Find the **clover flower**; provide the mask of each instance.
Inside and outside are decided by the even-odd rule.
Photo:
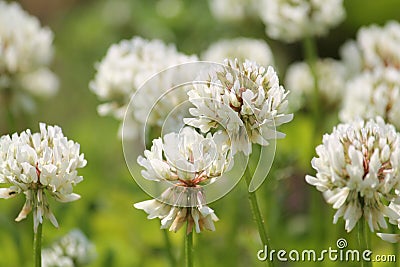
[[[194,84],[192,90],[188,92],[190,102],[196,107],[189,109],[190,114],[195,118],[185,118],[184,122],[189,125],[198,128],[203,132],[207,132],[212,128],[216,128],[222,125],[231,139],[232,145],[232,153],[236,155],[236,152],[241,151],[248,155],[251,153],[251,143],[257,143],[261,145],[268,145],[268,139],[279,138],[285,137],[283,133],[276,132],[275,127],[292,120],[294,114],[285,114],[288,104],[287,97],[288,93],[280,84],[276,73],[271,66],[266,69],[254,62],[247,60],[243,62],[236,60],[231,61],[225,60],[226,66],[220,66],[208,72],[208,79],[206,83]]]
[[[365,71],[348,82],[346,86],[346,93],[343,102],[343,106],[339,114],[342,121],[347,122],[357,118],[367,119],[379,116],[389,123],[393,124],[398,129],[400,129],[400,70],[393,68],[378,68],[371,71]]]
[[[353,229],[357,222],[363,218],[367,221],[371,231],[387,228],[385,217],[389,217],[389,222],[397,224],[400,214],[391,206],[387,204],[393,201],[399,201],[400,175],[400,137],[393,126],[384,122],[382,118],[378,117],[367,121],[358,120],[347,124],[340,124],[334,128],[332,134],[324,134],[323,143],[316,148],[317,156],[312,159],[312,166],[317,172],[316,176],[306,175],[306,181],[322,192],[327,202],[338,210],[334,216],[334,224],[341,216],[345,221],[345,229],[349,232]]]
[[[204,194],[201,189],[195,189],[185,188],[188,190],[183,190],[177,186],[174,186],[169,188],[163,193],[159,199],[148,200],[134,204],[135,208],[144,210],[148,215],[148,219],[160,218],[161,222],[161,229],[168,229],[171,231],[177,232],[186,223],[188,223],[187,233],[190,233],[194,228],[197,234],[206,229],[206,230],[215,231],[214,221],[218,221],[218,217],[215,215],[214,211],[205,204],[206,200]],[[171,199],[176,199],[177,205],[171,205],[167,203],[171,201]],[[182,200],[186,198],[188,207],[182,206]]]
[[[400,24],[395,21],[389,21],[384,26],[372,25],[367,27],[363,27],[358,31],[356,40],[346,42],[341,49],[342,58],[350,70],[354,73],[360,72],[364,70],[372,70],[376,68],[389,67],[400,69]]]
[[[254,16],[257,12],[257,0],[209,0],[209,4],[211,12],[215,18],[219,20],[230,21],[236,21],[245,19],[246,17],[250,17]]]
[[[261,7],[258,9],[260,17],[266,26],[266,32],[269,37],[287,42],[294,42],[309,36],[321,36],[327,34],[329,29],[339,24],[345,17],[345,10],[343,6],[342,0],[314,0],[310,1],[306,0],[298,0],[294,1],[290,0],[261,0]]]
[[[241,38],[227,39],[223,39],[212,44],[209,47],[206,51],[202,53],[202,59],[209,61],[223,62],[224,59],[229,58],[237,58],[242,61],[248,59],[254,61],[263,66],[273,65],[274,60],[273,55],[269,46],[264,40],[259,39],[255,39],[240,37]]]
[[[159,40],[153,40],[149,41],[139,37],[135,37],[130,40],[124,40],[117,44],[113,44],[108,50],[106,55],[101,62],[96,65],[97,72],[95,78],[90,83],[90,88],[98,97],[104,103],[98,106],[98,113],[103,116],[108,115],[112,115],[117,119],[122,121],[124,117],[128,104],[132,96],[145,81],[154,75],[169,67],[189,62],[193,62],[197,60],[197,56],[188,56],[178,52],[174,45],[167,45]],[[125,133],[127,137],[134,138],[138,136],[138,125],[143,124],[147,118],[133,114],[128,120],[132,125],[130,133]],[[161,86],[154,92],[149,92],[148,98],[158,98],[161,90],[166,90],[174,86],[174,77],[162,77],[166,79],[160,81]],[[143,107],[135,108],[134,112],[138,112],[149,105],[153,104],[148,99],[142,104],[148,104]],[[161,110],[158,115],[163,113]]]
[[[339,104],[342,99],[345,90],[345,82],[347,78],[346,69],[342,63],[330,58],[323,59],[319,59],[316,63],[316,72],[319,92],[322,100],[329,106],[334,106]],[[285,80],[285,87],[291,92],[289,96],[289,106],[291,110],[296,110],[306,105],[306,102],[314,92],[314,79],[308,64],[304,62],[296,62],[289,66],[286,73]]]
[[[8,3],[0,1],[0,79],[0,91],[6,90],[19,91],[25,94],[28,92],[35,96],[44,97],[48,97],[54,95],[58,88],[58,78],[47,68],[52,58],[53,52],[52,44],[53,38],[53,33],[49,28],[45,27],[42,28],[38,19],[25,12],[18,3]],[[23,108],[23,104],[21,106],[17,108]]]
[[[206,204],[206,198],[201,186],[213,182],[232,166],[232,162],[228,137],[223,132],[219,131],[213,134],[210,133],[205,137],[198,133],[192,128],[186,127],[179,133],[170,133],[165,135],[163,139],[159,138],[154,140],[151,149],[144,152],[145,157],[141,156],[138,157],[138,163],[145,168],[141,173],[145,179],[156,182],[167,181],[171,184],[157,199],[141,202],[134,205],[137,209],[142,209],[149,214],[148,219],[160,218],[163,229],[168,228],[172,231],[178,231],[185,221],[189,223],[189,233],[194,225],[197,233],[204,229],[214,230],[213,221],[218,220],[213,211]]]
[[[42,251],[42,267],[71,267],[88,265],[95,257],[95,247],[81,231],[76,228],[68,233],[60,239],[52,244],[51,247],[47,248]]]
[[[83,167],[87,164],[83,154],[80,154],[80,145],[71,140],[69,140],[64,136],[60,127],[56,126],[47,126],[41,122],[39,133],[32,133],[29,129],[19,134],[16,133],[11,136],[7,135],[1,137],[0,142],[0,184],[11,185],[7,188],[0,188],[0,198],[10,199],[21,193],[25,194],[26,202],[15,221],[21,221],[33,210],[34,227],[35,233],[38,226],[43,220],[43,216],[49,219],[55,227],[58,227],[58,223],[50,208],[48,200],[49,196],[60,202],[66,202],[75,201],[81,197],[77,194],[73,193],[73,186],[84,180],[82,176],[78,176],[77,169]]]

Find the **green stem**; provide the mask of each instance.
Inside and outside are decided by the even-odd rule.
[[[12,97],[13,99],[12,91],[10,88],[6,88],[3,92],[4,103],[6,111],[8,131],[10,134],[14,132],[16,129],[15,124],[15,120],[14,115],[12,109]]]
[[[250,192],[248,190],[248,196],[250,203],[253,216],[257,224],[259,235],[261,239],[263,246],[267,246],[269,252],[270,250],[271,252],[271,248],[266,228],[265,226],[263,217],[262,217],[258,202],[257,200],[256,191]],[[246,167],[245,179],[248,189],[252,179],[252,175],[249,169],[249,166]],[[272,261],[267,261],[268,265],[271,267],[275,266],[274,265]]]
[[[42,228],[42,223],[39,223],[36,233],[34,233],[34,259],[35,267],[41,267],[41,254]]]
[[[395,255],[396,259],[396,261],[393,261],[393,265],[394,267],[398,267],[399,266],[398,261],[400,254],[399,255],[400,248],[399,243],[393,243],[392,246],[393,251],[393,255]],[[398,229],[397,225],[395,225],[391,224],[390,227],[392,232],[395,233]]]
[[[193,231],[188,232],[190,233],[186,233],[185,238],[185,266],[188,267],[193,267]],[[189,227],[189,223],[188,222],[187,227]]]
[[[399,252],[400,248],[399,243],[394,243],[392,244],[393,250],[393,255],[395,255],[396,259],[396,261],[393,261],[393,265],[394,267],[398,267],[399,266],[397,260],[398,262],[399,256]]]
[[[306,37],[303,41],[303,47],[305,59],[309,67],[314,81],[313,82],[313,88],[312,109],[312,113],[313,113],[316,124],[318,127],[319,119],[320,108],[319,105],[319,97],[318,78],[316,68],[316,63],[318,58],[317,51],[317,47],[314,38],[310,37]]]
[[[174,256],[172,251],[173,251],[170,239],[168,233],[166,229],[162,230],[164,238],[164,240],[166,247],[168,258],[171,267],[177,266],[176,265],[176,260]]]
[[[369,232],[368,233],[368,228],[366,232],[365,221],[362,219],[360,219],[358,223],[358,233],[357,237],[358,237],[359,248],[361,252],[361,253],[366,250],[369,249],[368,242],[368,238],[367,236]],[[368,261],[361,260],[361,266],[364,267],[370,267],[372,266],[371,262],[366,262]]]
[[[316,66],[318,55],[316,43],[314,38],[309,36],[303,39],[303,51],[305,59],[309,67],[311,74],[313,78],[313,86],[312,103],[311,109],[314,122],[314,126],[311,137],[311,147],[314,148],[318,144],[318,140],[320,135],[320,130],[323,128],[321,124],[321,119],[320,112],[321,114],[318,80],[318,78]],[[321,194],[317,191],[313,190],[311,194],[311,207],[312,229],[315,229],[316,236],[321,244],[324,242],[323,237],[325,236],[324,231],[324,223],[323,221],[326,216],[324,216],[324,212],[321,200]],[[314,153],[314,150],[312,150],[310,155],[310,159]]]

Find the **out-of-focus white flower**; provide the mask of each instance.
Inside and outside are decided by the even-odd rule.
[[[230,153],[230,144],[227,135],[220,131],[213,134],[210,133],[205,137],[198,133],[192,128],[186,127],[179,133],[170,133],[165,135],[163,142],[161,138],[154,139],[151,149],[144,152],[145,157],[139,156],[138,163],[146,169],[141,172],[143,178],[154,181],[170,181],[173,185],[166,190],[157,199],[141,202],[134,205],[137,209],[142,209],[149,214],[148,219],[161,218],[162,229],[168,228],[172,231],[178,231],[185,222],[189,223],[188,232],[192,231],[193,224],[197,233],[203,229],[214,230],[214,226],[213,222],[218,219],[215,215],[213,210],[206,206],[206,201],[204,193],[201,186],[205,184],[211,183],[225,172],[230,169],[233,160]]]
[[[213,210],[203,203],[206,203],[205,197],[201,189],[183,188],[176,186],[172,186],[164,192],[159,200],[154,199],[141,202],[134,204],[135,208],[144,210],[148,215],[148,219],[160,218],[161,222],[161,229],[167,229],[176,232],[186,223],[188,224],[187,233],[190,233],[194,228],[197,233],[199,233],[203,230],[208,230],[215,231],[214,221],[219,221]],[[178,199],[179,205],[170,205],[171,199]],[[184,199],[188,201],[188,206],[183,206],[180,202]]]
[[[0,73],[5,73],[12,74],[29,72],[50,62],[53,53],[52,46],[53,35],[50,29],[41,27],[38,19],[25,12],[18,3],[7,3],[0,0],[0,50],[2,55],[0,59]]]
[[[345,94],[343,101],[343,107],[340,113],[340,119],[345,122],[351,121],[356,118],[362,118],[366,119],[381,116],[388,122],[392,124],[398,129],[400,129],[400,70],[393,68],[377,68],[371,71],[365,71],[347,83]]]
[[[234,21],[242,20],[248,17],[253,17],[257,12],[257,0],[209,0],[209,4],[211,12],[212,12],[213,16],[219,20]]]
[[[342,0],[294,0],[260,0],[261,5],[258,9],[261,18],[266,26],[266,31],[269,36],[274,39],[278,39],[287,42],[294,42],[309,36],[318,36],[325,35],[329,29],[339,24],[345,17],[345,11]]]
[[[75,201],[81,197],[73,192],[73,186],[79,183],[83,180],[83,176],[78,176],[77,169],[86,166],[86,161],[83,154],[80,154],[80,145],[71,140],[69,140],[64,136],[60,127],[56,126],[47,126],[41,122],[40,127],[40,133],[34,133],[33,135],[29,129],[23,132],[19,135],[16,133],[11,136],[7,135],[1,137],[0,142],[0,184],[5,184],[12,185],[8,188],[0,188],[0,198],[11,198],[21,193],[25,194],[26,202],[16,220],[19,221],[26,218],[33,208],[34,227],[35,233],[39,223],[42,223],[44,216],[50,220],[54,226],[58,227],[57,221],[50,209],[47,199],[49,195],[59,202],[66,202]]]
[[[371,231],[387,228],[385,217],[389,217],[389,222],[396,224],[400,214],[387,203],[391,201],[399,202],[400,176],[400,137],[393,126],[384,122],[381,117],[367,121],[358,120],[348,124],[339,124],[331,134],[324,134],[323,143],[316,148],[318,157],[313,158],[312,165],[317,172],[316,177],[306,175],[306,181],[322,192],[327,202],[332,205],[337,211],[334,217],[335,224],[341,216],[345,221],[345,228],[349,233],[359,220],[365,219],[368,223]]]
[[[371,70],[376,68],[389,67],[400,69],[400,24],[395,21],[388,21],[383,27],[376,25],[372,25],[367,27],[363,27],[358,31],[356,41],[349,41],[342,47],[341,51],[343,60],[348,64],[349,69],[361,71],[366,70]]]
[[[248,59],[254,61],[263,66],[273,65],[274,62],[273,55],[269,46],[266,42],[260,39],[255,39],[240,37],[242,38],[228,39],[224,39],[212,44],[202,55],[202,60],[221,62],[227,58],[237,58],[242,61]]]
[[[342,99],[345,89],[345,82],[347,78],[346,69],[342,63],[333,59],[325,58],[317,61],[315,66],[318,84],[319,94],[323,102],[331,106],[337,105]],[[304,106],[307,100],[311,98],[314,91],[314,78],[308,64],[304,62],[297,62],[290,65],[286,73],[285,80],[285,87],[291,92],[289,96],[289,108],[294,111]]]
[[[47,68],[42,68],[27,74],[21,77],[20,81],[21,85],[24,89],[30,93],[35,96],[42,97],[50,97],[55,95],[59,86],[59,81],[56,75]]]
[[[135,37],[130,40],[124,40],[117,44],[111,46],[103,60],[96,65],[97,72],[95,78],[90,83],[90,88],[104,103],[98,106],[98,111],[100,115],[112,115],[119,120],[123,119],[128,104],[132,96],[143,83],[152,76],[169,67],[184,63],[197,61],[197,56],[188,56],[178,52],[174,45],[167,45],[159,40],[155,40],[149,41],[139,37]],[[161,76],[160,87],[153,89],[157,92],[148,92],[146,101],[143,101],[143,107],[139,107],[135,108],[132,120],[139,120],[137,124],[148,122],[145,117],[134,114],[149,106],[154,104],[153,100],[159,96],[161,90],[167,90],[174,86],[174,78],[169,76]],[[129,133],[132,138],[136,137],[139,133],[133,128],[131,133]],[[162,114],[162,110],[158,113]]]
[[[231,61],[225,60],[226,66],[221,66],[212,70],[207,73],[208,79],[207,83],[194,84],[192,90],[188,93],[190,102],[196,107],[189,110],[191,114],[194,118],[184,118],[185,123],[194,127],[198,128],[203,132],[207,132],[212,128],[219,127],[219,123],[224,127],[231,139],[233,154],[241,151],[248,155],[251,153],[251,143],[257,143],[261,145],[268,145],[268,139],[279,138],[284,137],[284,134],[276,132],[275,127],[292,120],[294,114],[285,114],[288,105],[287,96],[288,92],[283,87],[279,85],[279,81],[274,69],[270,66],[266,69],[254,62],[247,60],[241,63],[237,60]]]
[[[46,97],[55,93],[58,88],[58,81],[56,76],[46,68],[52,59],[53,51],[52,45],[53,37],[52,31],[46,27],[42,28],[38,19],[25,12],[18,3],[7,3],[0,0],[0,81],[0,89],[16,89],[13,87],[19,87],[36,96],[42,96]]]
[[[74,229],[64,236],[59,240],[52,244],[52,246],[42,250],[42,267],[67,267],[84,266],[90,264],[94,259],[96,255],[94,246],[80,230]]]

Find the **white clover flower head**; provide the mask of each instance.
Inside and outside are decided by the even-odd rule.
[[[264,40],[247,38],[243,37],[231,39],[223,39],[216,42],[210,45],[208,49],[202,53],[202,59],[208,61],[223,62],[227,58],[237,58],[242,61],[248,59],[254,61],[263,66],[273,65],[274,61],[272,52],[268,44]]]
[[[66,202],[75,201],[81,197],[77,194],[73,193],[73,187],[84,179],[77,174],[77,169],[83,167],[87,164],[83,154],[80,154],[80,145],[71,140],[69,140],[64,136],[60,127],[56,126],[47,126],[41,122],[40,127],[40,132],[32,134],[29,129],[23,132],[19,135],[16,133],[11,136],[7,135],[1,137],[0,142],[0,184],[10,185],[10,188],[0,188],[0,198],[10,199],[21,193],[25,194],[26,202],[15,221],[20,221],[25,218],[33,209],[34,227],[35,233],[39,223],[42,223],[44,216],[50,220],[54,226],[58,227],[58,223],[50,208],[48,201],[49,196],[60,202]]]
[[[269,37],[287,42],[294,42],[309,36],[321,36],[327,34],[330,28],[334,27],[344,20],[345,16],[345,10],[343,4],[343,0],[294,0],[261,0],[261,8],[258,9],[260,17],[266,26],[266,32]]]
[[[356,41],[349,42],[344,45],[341,50],[343,59],[346,61],[350,69],[360,70],[371,70],[375,68],[390,67],[400,69],[400,23],[395,21],[389,21],[384,26],[372,25],[367,27],[363,27],[358,31]]]
[[[67,267],[82,266],[90,264],[96,256],[95,247],[81,231],[76,228],[68,233],[60,239],[53,243],[51,247],[42,250],[42,267]]]
[[[257,12],[257,0],[209,0],[209,4],[211,12],[216,19],[226,21],[237,21],[245,19],[247,17],[253,17]]]
[[[400,175],[400,137],[393,126],[384,122],[382,118],[378,117],[367,121],[359,120],[350,123],[337,125],[331,134],[324,134],[323,143],[316,148],[317,156],[312,159],[312,166],[317,172],[316,176],[306,175],[306,181],[322,192],[327,202],[338,210],[334,216],[334,224],[341,216],[345,221],[345,228],[349,233],[359,220],[366,220],[371,231],[387,228],[385,217],[389,217],[389,222],[397,224],[400,214],[392,207],[388,203],[392,201],[399,201]]]
[[[371,71],[365,71],[348,82],[346,86],[345,96],[343,100],[343,106],[339,114],[340,119],[345,122],[351,121],[356,118],[361,118],[366,119],[373,118],[377,116],[383,117],[386,121],[392,124],[398,129],[400,129],[400,70],[390,67],[385,68],[377,68]]]
[[[196,132],[196,130],[190,127],[184,127],[180,133],[170,133],[165,135],[163,139],[159,138],[154,140],[151,149],[144,152],[144,156],[138,156],[138,164],[145,168],[141,173],[144,178],[148,180],[159,181],[169,181],[177,185],[189,187],[195,187],[202,183],[211,182],[214,178],[218,178],[231,167],[232,160],[231,159],[229,138],[224,132],[220,131],[213,134],[209,133],[206,137]]]
[[[345,82],[347,78],[346,69],[342,63],[336,60],[329,58],[319,59],[316,63],[316,71],[318,83],[318,88],[322,99],[321,100],[329,106],[335,106],[339,104],[343,97],[345,89]],[[305,62],[296,62],[289,66],[286,73],[285,80],[285,87],[291,92],[288,97],[289,105],[289,109],[294,111],[306,105],[306,102],[314,92],[314,79],[308,64]]]
[[[52,45],[53,39],[53,33],[48,27],[41,27],[39,20],[35,17],[30,15],[22,9],[20,5],[14,2],[8,3],[0,0],[0,90],[14,90],[21,89],[25,93],[29,93],[35,96],[42,97],[53,96],[58,89],[58,78],[46,67],[49,65],[53,55],[53,49]]]
[[[215,230],[213,222],[218,220],[213,210],[206,205],[206,199],[203,185],[212,183],[226,171],[230,169],[232,165],[229,140],[224,132],[220,131],[213,134],[209,133],[206,137],[198,133],[192,128],[186,127],[179,133],[170,133],[165,135],[163,140],[160,138],[153,140],[153,145],[150,150],[144,152],[145,157],[139,156],[138,163],[145,168],[141,173],[145,179],[157,182],[168,181],[171,185],[157,199],[136,203],[135,207],[143,210],[149,214],[148,219],[161,218],[162,229],[169,228],[170,231],[178,231],[186,221],[189,225],[188,231],[191,232],[194,225],[197,233],[204,229]]]
[[[187,233],[190,233],[193,229],[198,233],[205,230],[215,231],[214,221],[218,221],[218,217],[215,215],[214,211],[205,204],[205,197],[201,189],[202,188],[195,188],[173,186],[169,188],[162,194],[160,199],[156,199],[148,200],[134,204],[135,208],[144,210],[148,215],[148,219],[160,218],[161,222],[161,229],[167,229],[176,232],[186,223],[188,224]],[[188,201],[190,205],[186,206],[174,205],[167,204],[171,199],[175,199],[178,203],[184,199]]]
[[[128,104],[131,98],[141,85],[148,79],[166,68],[184,63],[197,61],[197,56],[188,56],[178,52],[173,44],[167,45],[160,40],[155,39],[150,41],[139,37],[135,37],[130,40],[124,40],[117,44],[113,44],[108,50],[106,56],[96,66],[97,72],[94,79],[90,82],[89,87],[98,97],[103,103],[98,106],[98,112],[101,116],[112,115],[117,119],[122,121],[124,117]],[[171,77],[164,77],[165,79],[159,83],[163,85],[155,92],[149,92],[149,94],[159,95],[161,89],[168,89],[172,87],[174,79]],[[134,138],[139,134],[133,127],[130,137]],[[137,118],[146,119],[134,114],[131,120],[137,120]],[[155,97],[148,95],[151,99]],[[149,104],[149,101],[144,102]],[[141,107],[137,112],[140,112]]]
[[[50,29],[41,27],[38,19],[25,12],[18,3],[7,3],[0,0],[0,51],[2,55],[0,59],[0,74],[13,74],[29,72],[37,68],[48,64],[51,60],[53,51],[52,46],[53,34]]]
[[[261,145],[268,145],[268,139],[281,138],[285,135],[275,131],[275,127],[292,120],[294,114],[285,114],[288,103],[287,98],[288,92],[280,84],[276,73],[271,66],[266,69],[254,62],[247,60],[243,62],[236,60],[225,61],[226,66],[220,66],[208,72],[209,77],[207,83],[194,84],[192,90],[188,93],[190,102],[196,107],[190,109],[189,111],[193,118],[185,118],[184,122],[189,125],[198,128],[203,132],[207,132],[212,128],[217,128],[220,123],[231,139],[233,155],[241,151],[246,155],[251,154],[251,143],[257,143]]]

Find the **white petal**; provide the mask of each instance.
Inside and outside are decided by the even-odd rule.
[[[377,236],[381,238],[382,240],[392,243],[396,243],[400,242],[400,235],[398,234],[391,234],[381,233],[377,233]]]
[[[15,190],[10,188],[0,188],[0,198],[6,199],[14,197],[19,193]]]

